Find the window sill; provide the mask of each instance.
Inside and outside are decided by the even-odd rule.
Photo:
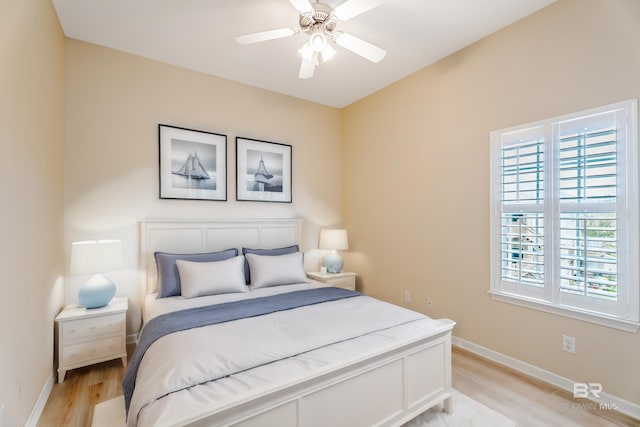
[[[616,318],[581,310],[556,306],[543,301],[528,298],[517,295],[490,290],[488,292],[491,296],[493,300],[504,302],[521,306],[536,310],[584,321],[628,332],[635,333],[640,329],[640,323]]]

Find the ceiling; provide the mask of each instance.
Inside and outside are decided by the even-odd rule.
[[[236,43],[235,36],[285,27],[298,27],[298,13],[289,0],[52,0],[66,36],[276,92],[339,108],[344,107],[552,3],[552,0],[387,0],[381,5],[338,25],[337,30],[344,31],[386,50],[387,54],[381,62],[375,64],[338,46],[334,46],[338,53],[329,62],[318,65],[313,78],[302,80],[297,77],[301,61],[298,51],[309,37],[305,34],[243,46]],[[322,0],[330,6],[335,7],[346,0]]]

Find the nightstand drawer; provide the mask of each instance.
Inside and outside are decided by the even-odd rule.
[[[111,355],[119,355],[125,351],[123,344],[123,340],[121,336],[113,337],[85,342],[77,344],[65,346],[62,350],[62,363],[66,365],[71,365],[77,363]]]
[[[99,335],[106,335],[121,334],[125,326],[125,313],[118,313],[116,314],[88,319],[75,320],[64,322],[61,326],[62,331],[61,336],[62,341],[66,343],[71,340],[93,337]]]
[[[306,272],[307,276],[312,279],[331,286],[338,287],[346,289],[356,291],[356,274],[351,272],[332,273],[310,272]]]
[[[329,279],[324,282],[328,285],[337,287],[346,288],[350,289],[355,287],[354,281],[354,277],[345,277],[341,278]]]

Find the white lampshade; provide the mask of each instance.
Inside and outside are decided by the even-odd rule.
[[[71,252],[70,275],[88,275],[98,273],[102,273],[117,270],[123,267],[123,248],[121,240],[95,240],[91,241],[80,241],[72,243]]]
[[[344,229],[324,229],[320,231],[319,245],[319,249],[330,250],[348,250],[348,240],[347,231]]]

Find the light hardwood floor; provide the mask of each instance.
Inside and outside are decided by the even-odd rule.
[[[114,398],[123,394],[121,385],[126,369],[119,358],[111,361],[105,362],[90,366],[67,371],[64,382],[54,384],[53,388],[38,423],[38,427],[91,427],[94,406],[98,403]],[[136,345],[127,345],[128,360],[130,360]]]
[[[600,410],[596,404],[584,399],[574,399],[570,393],[543,382],[520,373],[461,349],[454,347],[453,358],[453,385],[457,390],[514,420],[519,427],[534,427],[547,426],[570,427],[627,426],[640,426],[640,421],[611,410]]]
[[[511,370],[458,348],[453,349],[453,385],[457,390],[512,419],[521,427],[532,427],[555,426],[561,427],[640,426],[640,420],[635,420],[610,410],[598,410],[596,405],[591,405],[585,400],[574,400],[569,393]],[[65,380],[62,384],[55,384],[38,424],[41,427],[90,427],[95,404],[122,395],[121,382],[125,371],[119,359],[67,372]],[[134,347],[128,346],[130,358]]]

